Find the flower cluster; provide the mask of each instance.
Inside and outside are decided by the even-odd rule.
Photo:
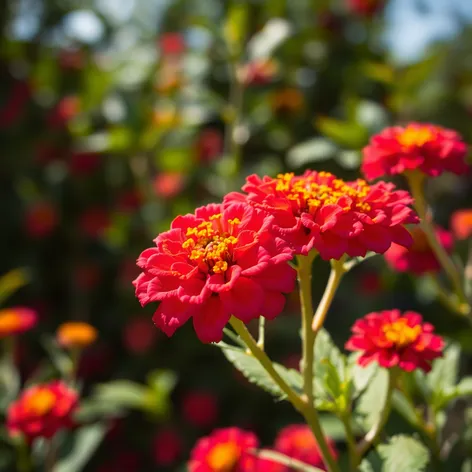
[[[170,336],[191,317],[196,333],[202,342],[216,342],[222,340],[222,331],[232,315],[246,322],[261,315],[272,319],[281,312],[285,303],[284,294],[294,290],[295,272],[286,262],[292,258],[292,251],[281,239],[273,237],[270,231],[273,219],[251,206],[239,203],[224,208],[220,205],[214,204],[199,208],[193,214],[177,217],[173,222],[170,230],[159,235],[155,240],[156,247],[145,250],[138,259],[138,265],[143,271],[134,282],[137,296],[142,305],[152,302],[160,302],[153,318],[155,324]]]
[[[434,334],[434,327],[428,323],[423,323],[422,317],[417,313],[410,311],[401,314],[399,310],[386,311],[370,313],[363,318],[356,321],[352,328],[353,334],[346,344],[346,349],[361,352],[358,362],[360,366],[365,366],[375,361],[382,367],[390,368],[397,366],[401,369],[408,372],[418,369],[428,372],[431,368],[431,362],[442,355],[444,343],[441,337]]]
[[[377,135],[373,136],[369,144],[363,151],[364,156],[362,166],[362,170],[366,178],[370,180],[387,175],[400,174],[409,171],[419,171],[430,176],[437,176],[447,171],[460,175],[466,172],[468,168],[465,162],[467,147],[457,132],[431,124],[411,123],[404,127],[398,126],[387,128]]]
[[[23,434],[29,442],[39,437],[50,438],[56,434],[60,429],[66,429],[73,426],[73,421],[72,416],[78,404],[78,394],[61,381],[53,381],[52,383],[36,385],[25,390],[18,399],[8,407],[6,425],[9,433],[13,435]]]
[[[418,222],[417,217],[409,206],[412,202],[411,196],[405,191],[396,190],[393,184],[380,182],[370,186],[363,180],[346,182],[327,172],[306,171],[303,175],[283,174],[274,179],[269,177],[249,176],[243,188],[245,194],[231,193],[224,198],[226,204],[242,200],[276,218],[273,227],[275,233],[289,243],[296,253],[305,255],[314,248],[324,260],[339,259],[345,254],[352,257],[365,256],[368,251],[383,253],[394,243],[407,247],[413,242],[410,234],[403,225]]]

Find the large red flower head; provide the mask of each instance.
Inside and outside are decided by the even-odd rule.
[[[430,323],[423,323],[421,315],[411,311],[401,314],[399,310],[389,310],[371,313],[356,321],[352,328],[353,334],[344,347],[349,350],[362,352],[357,362],[360,366],[365,366],[375,361],[382,367],[390,368],[397,366],[401,369],[409,372],[418,368],[428,372],[431,368],[431,362],[435,359],[442,356],[444,341],[440,336],[433,334],[434,328]]]
[[[273,228],[276,234],[285,239],[294,249],[296,253],[305,255],[312,249],[316,249],[324,260],[339,259],[345,254],[352,257],[365,256],[368,251],[384,253],[393,242],[406,246],[412,243],[411,235],[404,226],[407,223],[415,223],[419,220],[408,205],[413,201],[408,192],[395,190],[394,185],[382,182],[370,186],[363,180],[346,182],[327,172],[306,171],[301,177],[290,174],[283,174],[274,179],[266,176],[262,178],[256,175],[249,176],[243,188],[247,195],[233,192],[226,196],[225,203],[243,200],[264,211],[275,216]]]
[[[423,230],[416,226],[411,232],[413,239],[413,244],[409,249],[393,243],[391,247],[384,255],[386,261],[391,268],[399,272],[410,272],[417,275],[438,272],[441,270],[441,266],[432,249]],[[448,231],[437,226],[435,232],[439,241],[448,253],[451,253],[453,246],[453,239],[452,234]]]
[[[450,223],[451,224],[451,228],[456,238],[460,240],[467,239],[472,235],[472,209],[464,209],[455,211],[452,215]]]
[[[362,166],[362,171],[368,180],[387,175],[401,174],[406,171],[418,170],[429,176],[437,176],[448,170],[458,175],[467,172],[468,168],[465,162],[467,147],[459,134],[452,130],[429,124],[411,123],[404,127],[398,126],[387,128],[377,135],[373,136],[368,146],[363,149],[364,156]]]
[[[137,262],[143,271],[133,283],[136,288],[136,294],[142,305],[156,301],[161,302],[152,320],[157,326],[170,336],[191,317],[198,337],[202,342],[219,342],[222,338],[222,331],[232,314],[245,323],[261,315],[271,319],[281,313],[285,302],[284,293],[292,292],[295,284],[295,272],[286,262],[292,258],[292,251],[281,239],[273,237],[269,232],[273,218],[243,203],[238,203],[223,209],[222,205],[212,204],[197,209],[195,213],[177,217],[172,223],[171,230],[163,233],[155,239],[156,246],[143,252]]]
[[[13,307],[1,310],[0,311],[0,338],[1,338],[22,333],[31,329],[37,324],[38,317],[36,312],[30,309],[22,307]]]
[[[258,448],[258,439],[254,434],[235,427],[214,430],[209,436],[200,439],[193,448],[188,465],[189,472],[258,472],[256,457],[250,453],[250,449]]]
[[[304,424],[294,424],[283,428],[279,433],[275,441],[275,450],[284,454],[292,458],[297,459],[307,464],[324,469],[324,463],[316,440],[310,428]],[[328,445],[333,456],[337,458],[337,453],[334,442],[328,438]]]
[[[8,431],[12,435],[23,434],[30,442],[38,437],[50,438],[56,434],[60,429],[69,428],[73,426],[72,416],[78,404],[78,394],[61,381],[54,381],[47,384],[42,384],[33,386],[27,389],[21,394],[20,398],[10,405],[7,412],[7,418],[6,423]]]

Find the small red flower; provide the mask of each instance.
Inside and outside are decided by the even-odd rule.
[[[198,162],[207,163],[213,161],[221,155],[223,151],[224,140],[221,132],[215,129],[209,128],[202,131],[198,137],[195,145],[196,151],[196,155]]]
[[[57,226],[59,219],[58,213],[52,203],[45,201],[38,201],[31,205],[26,211],[24,223],[28,236],[39,239],[49,236]]]
[[[377,135],[373,136],[368,146],[363,149],[363,156],[362,171],[367,179],[370,180],[387,175],[401,174],[407,171],[418,170],[429,176],[437,176],[447,171],[460,175],[468,171],[465,159],[467,148],[460,135],[452,130],[431,124],[411,123],[404,127],[399,126],[387,128]]]
[[[297,254],[306,255],[311,249],[316,249],[324,260],[339,259],[345,254],[352,257],[365,256],[368,251],[383,253],[394,243],[409,247],[413,240],[404,225],[419,222],[410,206],[412,199],[408,192],[396,190],[393,184],[379,182],[370,186],[363,180],[346,182],[327,172],[306,171],[301,177],[290,174],[279,175],[276,179],[254,175],[248,177],[242,189],[247,194],[231,193],[225,197],[225,203],[244,201],[274,216],[274,232],[289,243]]]
[[[111,219],[109,211],[107,209],[99,207],[91,207],[86,210],[79,218],[79,226],[82,232],[91,238],[98,238],[104,235],[106,231],[111,225]]]
[[[270,59],[259,59],[251,62],[241,67],[241,68],[238,72],[241,81],[246,85],[265,85],[271,82],[277,74],[278,68],[277,63]]]
[[[351,11],[356,14],[362,16],[367,17],[371,17],[382,9],[385,4],[385,0],[348,0],[348,5]]]
[[[197,427],[204,428],[213,425],[217,419],[218,411],[218,404],[216,396],[213,393],[204,391],[193,391],[188,393],[183,397],[182,404],[182,412],[184,417],[187,422]]]
[[[123,331],[123,342],[128,351],[134,354],[143,354],[149,351],[154,346],[158,332],[154,329],[152,329],[152,321],[147,317],[132,317],[126,324]]]
[[[258,447],[258,439],[254,434],[235,427],[214,430],[209,436],[200,439],[193,448],[188,465],[189,472],[258,472],[256,457],[249,452],[249,450]]]
[[[433,334],[434,328],[430,323],[423,323],[422,316],[415,312],[409,311],[401,314],[399,310],[386,310],[386,311],[370,313],[363,318],[356,321],[352,328],[353,334],[344,347],[352,351],[358,351],[362,353],[357,362],[360,366],[365,366],[375,361],[382,367],[389,368],[397,366],[403,370],[408,372],[418,369],[428,372],[431,368],[431,362],[435,359],[442,356],[442,351],[444,347],[444,341],[440,336]]]
[[[29,84],[21,81],[16,81],[8,93],[8,98],[5,104],[0,109],[0,128],[5,128],[15,124],[19,119],[25,110],[27,103],[31,96],[31,88]]]
[[[159,42],[162,53],[164,56],[175,55],[181,55],[185,50],[185,42],[184,38],[182,34],[178,32],[170,32],[162,34]]]
[[[304,424],[294,424],[286,427],[281,430],[277,436],[275,443],[274,449],[292,458],[297,459],[305,463],[325,470],[323,460],[316,440],[310,428]],[[332,455],[337,458],[337,453],[334,442],[328,438],[328,445]]]
[[[162,172],[155,177],[153,186],[155,192],[157,196],[167,198],[172,198],[180,194],[184,187],[185,183],[185,178],[183,174],[178,172]]]
[[[48,123],[50,127],[55,128],[60,128],[64,126],[73,118],[79,113],[80,109],[80,99],[76,96],[68,96],[61,99],[53,109],[52,109],[48,118]]]
[[[232,315],[246,323],[261,315],[271,319],[280,314],[285,304],[283,293],[292,292],[295,284],[295,271],[286,262],[292,258],[292,250],[280,239],[269,233],[272,222],[272,218],[246,204],[238,203],[223,209],[221,205],[211,204],[197,209],[195,213],[177,217],[172,223],[170,230],[159,235],[155,240],[156,247],[145,250],[138,259],[137,264],[144,271],[134,282],[137,296],[143,306],[151,302],[161,302],[153,318],[154,323],[169,336],[189,319],[193,318],[194,329],[202,342],[217,342],[221,340],[223,329]]]
[[[31,329],[36,325],[38,320],[37,313],[30,309],[23,307],[14,307],[0,310],[0,338],[20,334]]]
[[[451,223],[451,228],[456,238],[460,240],[468,239],[472,234],[472,209],[464,209],[455,211],[452,215],[450,225]]]
[[[78,394],[61,381],[54,381],[49,383],[36,385],[27,389],[21,394],[20,398],[10,405],[7,412],[6,426],[10,435],[23,434],[30,442],[38,437],[49,438],[53,436],[61,429],[67,429],[73,426],[72,416],[78,405]]]
[[[391,248],[384,254],[385,260],[391,268],[399,272],[409,272],[418,275],[437,272],[441,270],[441,266],[428,242],[427,238],[422,229],[418,227],[412,230],[413,244],[409,249],[396,244],[392,244]],[[437,226],[435,232],[440,243],[448,253],[452,253],[453,243],[453,239],[452,234],[448,231]]]
[[[153,442],[153,454],[154,460],[157,465],[167,467],[175,463],[179,458],[183,448],[181,436],[178,432],[170,427],[168,427],[160,430],[155,436]]]
[[[94,152],[74,152],[70,157],[68,162],[69,168],[70,173],[75,176],[89,176],[95,172],[100,167],[102,160],[101,156]]]

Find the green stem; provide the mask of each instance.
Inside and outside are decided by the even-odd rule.
[[[291,470],[296,470],[302,472],[322,472],[322,469],[315,467],[276,451],[270,450],[266,450],[262,449],[260,450],[256,450],[252,453],[261,459],[265,459],[280,464],[284,465],[291,468]]]
[[[259,320],[258,338],[257,345],[262,349],[260,350],[264,350],[265,346],[265,319],[262,315],[261,317],[260,315]]]
[[[452,312],[458,314],[462,316],[467,315],[468,310],[464,309],[464,305],[457,303],[455,298],[452,298],[450,294],[447,293],[441,285],[437,278],[434,274],[429,274],[428,278],[434,286],[436,290],[437,299],[448,309]]]
[[[32,469],[32,465],[30,453],[28,445],[24,439],[20,439],[22,440],[17,443],[17,466],[18,472],[30,472]]]
[[[264,351],[261,350],[254,339],[249,332],[243,322],[232,316],[230,323],[236,332],[246,344],[251,353],[259,362],[273,380],[287,396],[288,399],[292,404],[304,417],[311,429],[316,439],[324,462],[328,472],[339,472],[339,468],[330,450],[327,442],[324,436],[318,416],[314,406],[307,403],[300,397],[293,390],[278,373],[275,369],[271,361]]]
[[[362,441],[361,441],[357,447],[357,453],[360,460],[377,441],[386,424],[390,414],[392,406],[392,398],[397,376],[397,372],[393,369],[389,369],[388,372],[389,377],[388,382],[387,391],[385,397],[385,401],[377,421],[366,434]]]
[[[45,472],[53,472],[56,460],[57,452],[57,447],[53,436],[50,440],[49,438],[47,452],[45,460]]]
[[[427,238],[429,244],[440,264],[448,277],[455,292],[463,304],[466,304],[466,297],[463,288],[460,274],[456,266],[443,247],[438,240],[433,226],[429,220],[427,214],[427,204],[425,199],[423,186],[424,182],[424,177],[417,173],[408,173],[407,177],[412,195],[414,199],[414,206],[420,218],[420,226]]]
[[[362,461],[357,451],[355,435],[354,435],[352,427],[350,414],[344,414],[340,418],[344,426],[349,455],[349,460],[351,469],[355,472],[359,463]]]

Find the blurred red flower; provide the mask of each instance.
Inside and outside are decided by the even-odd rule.
[[[198,208],[195,213],[177,217],[172,223],[171,230],[160,234],[155,240],[156,247],[145,250],[140,256],[137,263],[144,271],[134,282],[137,296],[143,306],[150,302],[161,301],[153,318],[154,323],[169,336],[170,336],[191,317],[197,335],[202,342],[216,342],[222,339],[223,329],[232,315],[246,323],[262,315],[270,319],[280,314],[285,304],[284,293],[292,292],[295,284],[295,271],[286,262],[292,258],[292,252],[282,240],[269,233],[273,219],[248,205],[238,203],[223,209],[221,205],[213,204]]]
[[[117,203],[117,207],[120,212],[127,213],[131,213],[137,211],[141,206],[143,202],[143,196],[141,191],[137,188],[133,188],[125,191],[118,196]]]
[[[84,66],[86,57],[84,51],[77,49],[64,49],[60,51],[59,58],[59,64],[62,69],[66,71],[77,71],[81,70]]]
[[[54,381],[49,383],[36,385],[24,390],[18,399],[9,406],[7,413],[6,426],[10,435],[14,435],[23,434],[29,442],[38,437],[50,438],[56,434],[60,429],[71,428],[73,425],[72,415],[77,407],[78,403],[78,393],[61,381]]]
[[[174,55],[178,55],[182,54],[185,50],[185,40],[182,34],[178,32],[169,32],[161,35],[159,42],[160,48],[164,56]]]
[[[422,229],[418,227],[411,230],[411,234],[413,238],[413,244],[409,249],[396,244],[392,244],[391,248],[384,254],[385,260],[391,268],[399,272],[410,272],[417,275],[422,275],[426,273],[431,273],[441,271],[441,266],[428,242],[427,238]],[[440,243],[448,253],[452,252],[454,240],[452,235],[449,231],[437,226],[435,230],[436,235]]]
[[[131,451],[126,451],[120,452],[113,448],[114,457],[98,468],[98,472],[116,472],[120,471],[127,472],[138,472],[142,471],[141,462],[141,456],[137,452]]]
[[[102,377],[104,374],[109,373],[113,357],[113,351],[108,344],[101,343],[97,343],[84,351],[80,358],[78,369],[77,368],[78,377],[82,379],[90,380]]]
[[[250,454],[247,450],[258,447],[258,439],[253,433],[234,427],[229,428],[217,429],[212,432],[209,436],[199,439],[191,452],[188,467],[189,472],[258,472],[257,464],[257,460],[254,455]]]
[[[48,123],[50,127],[55,128],[60,128],[64,126],[74,117],[79,113],[80,109],[80,99],[76,96],[68,96],[61,99],[51,111],[48,117]]]
[[[371,295],[375,295],[382,291],[383,287],[383,283],[382,278],[377,272],[371,271],[360,273],[357,282],[357,287],[360,293],[367,296]],[[393,243],[391,247],[387,252],[391,250],[393,246],[399,246]]]
[[[430,176],[437,176],[448,170],[459,175],[468,171],[468,167],[465,162],[467,147],[459,134],[455,131],[431,124],[411,123],[405,127],[399,126],[387,128],[380,133],[372,137],[368,146],[363,149],[363,156],[362,171],[367,179],[370,180],[387,175],[393,175],[416,170]]]
[[[20,117],[31,95],[31,90],[29,84],[26,82],[20,81],[16,81],[8,95],[7,101],[0,109],[0,128],[5,128],[15,123]]]
[[[92,152],[73,152],[70,156],[68,163],[69,171],[73,176],[88,176],[92,174],[97,171],[101,164],[102,160],[102,155]]]
[[[100,207],[91,207],[86,210],[79,218],[79,226],[82,232],[91,238],[97,238],[103,236],[106,230],[110,227],[111,223],[111,218],[108,210],[104,208]]]
[[[203,163],[209,163],[219,157],[223,152],[224,140],[222,134],[218,129],[208,128],[203,130],[198,137],[195,145],[197,161]]]
[[[246,85],[265,85],[271,82],[275,77],[278,71],[278,65],[274,60],[269,58],[270,59],[258,59],[242,66],[238,72],[239,79]]]
[[[49,236],[57,226],[59,221],[59,217],[55,208],[51,202],[45,201],[36,201],[26,209],[24,224],[26,232],[29,237],[40,239]]]
[[[354,13],[361,16],[369,17],[380,11],[385,5],[385,0],[347,0],[348,2],[349,9]]]
[[[346,182],[329,173],[308,170],[302,176],[296,176],[292,173],[279,175],[276,179],[254,175],[249,176],[242,188],[245,194],[233,192],[226,196],[224,202],[228,204],[239,201],[244,201],[270,214],[275,216],[273,228],[276,234],[287,241],[293,248],[296,254],[306,255],[311,249],[316,249],[323,260],[339,259],[345,254],[352,257],[365,256],[368,251],[383,253],[390,247],[393,242],[405,246],[411,245],[413,239],[404,225],[418,222],[418,218],[409,206],[413,200],[408,192],[395,189],[394,184],[379,182],[371,186],[361,179],[351,182]]]
[[[183,447],[182,439],[180,433],[171,427],[167,427],[159,430],[154,437],[152,451],[155,465],[168,467],[177,462],[181,455]]]
[[[79,289],[86,291],[94,289],[98,285],[100,281],[101,275],[100,267],[96,263],[88,262],[81,262],[74,270],[74,282]]]
[[[22,333],[31,329],[36,326],[38,319],[37,313],[29,308],[21,307],[13,307],[0,310],[0,338],[1,338]]]
[[[297,459],[305,463],[325,470],[323,460],[316,440],[310,428],[304,424],[294,424],[283,428],[278,434],[275,441],[274,449],[292,458]],[[328,442],[329,448],[333,456],[337,458],[337,453],[334,441],[328,438]]]
[[[214,393],[207,391],[191,391],[184,395],[182,402],[182,414],[187,422],[197,427],[203,428],[211,426],[216,422],[218,414],[218,403],[217,398]]]
[[[452,231],[457,239],[461,240],[468,239],[472,234],[472,209],[462,209],[456,211],[452,214],[450,223]]]
[[[133,317],[127,321],[123,331],[123,343],[128,351],[134,354],[143,354],[149,351],[153,347],[157,337],[157,331],[153,328],[151,320],[147,317]]]
[[[352,328],[353,334],[344,347],[352,351],[360,351],[361,355],[357,361],[359,365],[364,366],[376,361],[381,367],[389,368],[397,366],[401,369],[409,372],[419,368],[426,372],[431,371],[431,362],[435,359],[442,356],[444,342],[442,338],[434,334],[434,327],[428,323],[423,323],[422,316],[412,310],[401,314],[399,310],[387,310],[379,312],[373,312],[356,321]]]
[[[55,161],[59,161],[63,157],[64,153],[58,146],[45,142],[38,142],[35,147],[35,153],[34,158],[37,163],[43,165],[48,164]]]
[[[153,186],[155,192],[157,196],[167,198],[172,198],[180,194],[184,187],[185,181],[185,177],[182,173],[174,172],[162,172],[157,175],[154,180]]]

